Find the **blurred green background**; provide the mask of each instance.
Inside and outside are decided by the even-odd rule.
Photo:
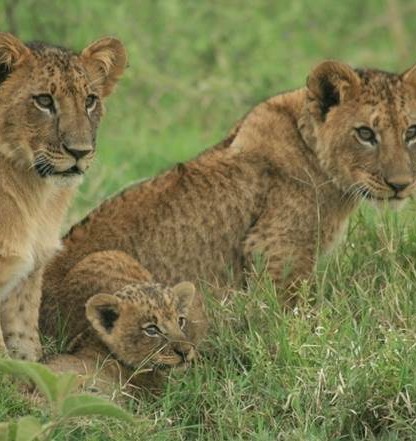
[[[220,140],[233,123],[258,102],[281,91],[301,87],[313,65],[325,58],[337,58],[357,66],[370,66],[388,70],[402,70],[413,64],[416,58],[413,48],[413,36],[416,30],[416,2],[412,0],[352,0],[341,2],[326,0],[220,0],[89,0],[56,1],[46,0],[1,0],[0,29],[13,32],[25,41],[42,40],[80,50],[93,40],[105,35],[113,35],[122,39],[128,49],[130,66],[115,93],[107,101],[107,112],[100,129],[98,159],[83,186],[67,222],[72,223],[104,197],[132,180],[151,175],[177,162],[182,161]]]

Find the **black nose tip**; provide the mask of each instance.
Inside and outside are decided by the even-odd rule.
[[[386,184],[395,191],[398,192],[402,191],[403,190],[409,186],[411,182],[397,182],[385,180]]]
[[[181,357],[183,361],[186,361],[188,353],[189,353],[188,351],[184,351],[176,349],[174,349],[174,352]]]
[[[91,149],[81,149],[71,148],[63,144],[63,146],[64,150],[77,160],[81,159],[89,153],[91,152]]]
[[[191,347],[190,347],[183,345],[176,345],[173,349],[175,353],[181,357],[183,361],[187,361],[188,359],[188,357],[191,351]]]

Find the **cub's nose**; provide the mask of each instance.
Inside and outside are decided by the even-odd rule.
[[[405,180],[389,180],[385,179],[386,184],[396,192],[399,192],[403,190],[409,186],[412,182],[412,181],[407,179]]]
[[[176,343],[173,348],[173,351],[182,358],[183,362],[190,361],[194,358],[195,354],[195,352],[193,346],[189,344],[181,342],[182,343]]]
[[[63,149],[73,157],[77,160],[78,160],[82,158],[92,151],[92,148],[90,147],[79,148],[73,147],[68,147],[67,145],[63,144]]]

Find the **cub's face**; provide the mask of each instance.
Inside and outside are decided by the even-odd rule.
[[[346,200],[356,200],[364,198],[376,201],[388,201],[393,204],[403,201],[416,190],[416,68],[411,69],[403,74],[397,75],[371,70],[355,71],[348,66],[337,62],[327,61],[316,67],[309,76],[307,84],[307,108],[312,124],[313,140],[319,160],[331,179],[343,190]]]
[[[86,303],[86,315],[92,326],[100,338],[119,361],[134,369],[152,367],[172,367],[179,366],[191,361],[195,358],[195,346],[205,334],[207,325],[202,303],[200,296],[196,294],[194,285],[188,282],[183,282],[172,288],[168,288],[155,284],[129,285],[114,295],[100,294],[94,296]]]
[[[36,43],[25,45],[10,34],[0,32],[0,154],[4,155],[23,168],[35,173],[41,178],[48,178],[56,181],[71,183],[75,177],[82,175],[91,163],[95,153],[97,127],[103,111],[103,99],[110,93],[126,64],[126,53],[121,43],[113,38],[104,38],[90,45],[79,54],[75,54],[65,49]]]

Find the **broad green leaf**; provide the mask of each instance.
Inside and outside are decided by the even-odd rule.
[[[9,423],[3,423],[0,423],[0,441],[9,441]]]
[[[41,424],[35,417],[30,416],[26,416],[21,418],[17,421],[17,429],[16,434],[15,441],[31,441],[38,440],[39,435],[41,435],[43,431],[43,428]]]
[[[57,378],[59,377],[43,365],[37,363],[20,361],[18,360],[0,360],[0,370],[11,375],[27,378],[34,382],[38,389],[46,396],[50,403],[56,402],[58,396],[57,389]]]
[[[63,373],[58,376],[57,381],[56,387],[57,393],[57,400],[58,402],[62,402],[69,394],[73,388],[76,381],[76,375],[71,373]]]
[[[102,398],[89,395],[79,394],[77,395],[73,395],[66,398],[63,403],[61,417],[66,418],[82,416],[90,416],[97,415],[111,417],[124,420],[130,422],[136,422],[133,416],[122,409],[118,406]]]
[[[5,428],[3,434],[0,430],[0,439],[1,441],[5,440],[10,441],[15,441],[16,439],[17,423],[14,421],[10,421],[6,423],[1,423],[2,428]],[[7,430],[6,428],[7,425]]]

